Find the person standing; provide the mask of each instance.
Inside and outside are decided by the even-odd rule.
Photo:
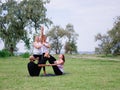
[[[57,61],[56,60],[53,56],[49,54],[49,50],[50,46],[48,42],[46,40],[47,38],[44,34],[44,29],[42,26],[41,33],[42,37],[41,35],[42,41],[42,48],[41,46],[42,53],[42,57],[38,64],[39,67],[43,65],[44,66],[45,65],[47,60],[48,60],[48,61],[52,67],[55,74],[58,75],[62,75],[63,73],[63,69],[62,69],[65,59],[64,60],[64,55],[60,55],[60,57],[59,55],[60,59],[61,60]],[[61,61],[61,62],[60,63],[60,61]]]
[[[39,33],[41,33],[40,37],[41,41],[41,51],[42,55],[40,60],[39,60],[38,64],[46,64],[47,59],[45,58],[44,57],[45,53],[48,52],[49,52],[50,45],[46,40],[47,38],[44,34],[44,27],[41,27],[41,32]],[[41,67],[40,70],[41,72]],[[44,66],[43,65],[43,67],[44,67]]]

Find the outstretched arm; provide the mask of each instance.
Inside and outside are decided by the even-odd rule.
[[[53,63],[55,64],[41,64],[37,65],[40,67],[47,66],[55,66],[60,64],[64,64],[65,63],[61,60],[58,62]]]
[[[41,28],[40,33],[40,37],[43,42],[44,32],[44,27],[42,25],[41,27],[40,30]]]
[[[38,64],[38,67],[50,66],[56,66],[58,64]]]
[[[38,67],[49,66],[51,65],[48,64],[38,64]]]

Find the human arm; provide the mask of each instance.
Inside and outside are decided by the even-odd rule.
[[[46,43],[43,43],[44,46],[48,48],[50,48],[50,44]]]
[[[49,66],[51,65],[48,64],[38,64],[38,67]]]
[[[54,66],[64,64],[64,61],[61,59],[56,61],[55,60],[54,64],[47,64],[47,66]]]
[[[44,34],[44,28],[45,27],[41,26],[40,31],[40,37],[43,42]]]
[[[38,45],[35,41],[33,44],[34,47],[38,49],[42,47],[42,45]]]
[[[50,66],[56,66],[58,64],[38,64],[38,67]]]
[[[54,66],[62,64],[64,64],[64,61],[60,59],[60,60],[55,61],[54,64],[38,64],[39,67],[48,66]]]

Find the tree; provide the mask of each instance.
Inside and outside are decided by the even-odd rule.
[[[0,7],[1,8],[0,11],[1,9],[0,13],[1,11],[0,22],[0,36],[2,39],[4,43],[5,47],[5,49],[9,50],[13,55],[13,51],[17,48],[15,48],[16,43],[19,41],[20,37],[21,39],[20,35],[24,35],[21,33],[25,33],[21,31],[20,33],[20,31],[16,29],[16,30],[13,29],[18,28],[19,22],[19,20],[17,23],[16,18],[14,15],[15,14],[13,14],[16,9],[17,2],[13,0],[8,0],[7,2],[2,4]],[[5,12],[7,13],[4,13]]]
[[[52,24],[52,21],[48,18],[46,16],[47,8],[46,10],[45,4],[49,3],[49,0],[43,0],[45,1],[41,0],[23,0],[19,5],[19,11],[22,15],[20,16],[25,16],[25,19],[29,20],[27,22],[28,25],[31,25],[31,27],[34,27],[36,32],[37,32],[38,29],[39,31],[40,25],[41,24],[45,24],[48,28],[48,25]]]
[[[77,49],[76,42],[74,40],[70,42],[66,42],[65,47],[65,53],[70,53],[70,54],[74,53],[72,52],[77,53]]]
[[[23,0],[18,3],[16,0],[6,0],[6,2],[5,3],[1,3],[0,6],[0,37],[3,41],[6,49],[12,52],[13,54],[13,52],[16,48],[16,44],[21,40],[23,40],[28,48],[29,48],[30,43],[30,39],[29,34],[33,34],[34,32],[33,30],[29,30],[25,28],[32,27],[30,28],[35,28],[36,34],[39,29],[41,23],[42,25],[43,23],[47,26],[51,24],[53,22],[49,20],[46,16],[46,12],[47,10],[44,5],[49,1],[47,0],[48,1],[38,0]],[[5,12],[7,13],[4,13]]]
[[[95,41],[100,41],[100,43],[99,43],[97,48],[95,49],[101,53],[103,53],[107,55],[108,54],[112,54],[110,53],[117,55],[115,54],[120,54],[120,17],[117,17],[117,20],[116,20],[112,29],[108,31],[106,35],[97,34],[95,38],[97,40]]]
[[[51,45],[51,49],[54,51],[55,51],[56,54],[59,54],[60,53],[63,46],[62,40],[63,40],[66,34],[65,30],[59,26],[53,26],[53,27],[47,34],[48,38],[49,37]]]
[[[108,33],[111,38],[111,44],[112,48],[110,49],[114,52],[111,52],[116,55],[116,54],[120,54],[120,15],[118,18],[117,16],[116,22],[115,20],[114,27],[113,26],[112,30],[108,31]]]
[[[64,49],[65,47],[65,53],[70,53],[71,55],[73,51],[74,52],[77,53],[77,49],[76,42],[78,35],[75,31],[73,25],[71,24],[67,24],[66,26],[66,30],[65,28],[67,37],[68,41],[67,39]]]
[[[110,53],[111,52],[110,48],[111,50],[111,43],[110,45],[111,41],[111,40],[109,36],[107,35],[103,35],[103,37],[100,33],[98,34],[97,34],[95,38],[97,42],[98,40],[102,43],[98,44],[99,48],[94,49],[97,50],[94,52],[99,53],[104,53],[106,55]]]

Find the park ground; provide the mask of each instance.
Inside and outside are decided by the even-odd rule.
[[[39,77],[30,77],[27,70],[27,63],[29,62],[28,58],[23,58],[19,56],[12,57],[6,58],[0,58],[0,90],[120,90],[120,56],[115,57],[113,56],[108,56],[108,57],[97,55],[65,55],[66,59],[66,61],[64,67],[65,74],[60,76],[53,76],[53,74],[54,74],[52,69],[50,66],[46,67],[46,70],[49,75],[44,77],[42,69]],[[54,56],[57,58],[57,55]]]

